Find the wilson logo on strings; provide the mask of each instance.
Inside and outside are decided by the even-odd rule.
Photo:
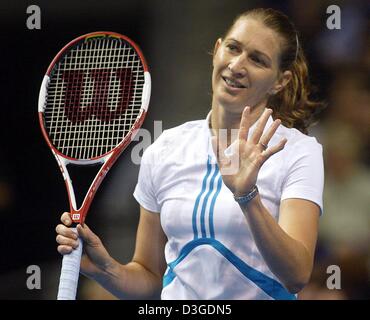
[[[93,69],[88,72],[80,70],[67,70],[62,73],[62,78],[66,86],[64,101],[64,108],[66,117],[74,124],[81,123],[95,115],[95,117],[103,122],[109,122],[117,118],[124,113],[131,101],[134,89],[133,84],[132,73],[130,69],[124,68],[120,68],[113,71],[110,69]]]

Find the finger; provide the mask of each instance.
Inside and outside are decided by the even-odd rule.
[[[100,240],[98,236],[94,233],[93,233],[89,227],[85,224],[83,226],[80,224],[77,225],[77,230],[78,234],[83,240],[85,243],[91,246],[96,246],[100,244]]]
[[[58,224],[55,229],[56,233],[68,238],[70,238],[76,240],[77,240],[78,236],[71,228],[69,228],[62,224]]]
[[[70,247],[74,248],[74,249],[78,247],[78,245],[79,245],[77,240],[74,240],[67,237],[65,237],[61,235],[57,235],[56,240],[56,242],[60,245],[70,246]]]
[[[241,120],[240,125],[238,137],[241,140],[247,141],[249,129],[250,125],[249,120],[250,111],[250,107],[245,107],[244,111],[243,111]]]
[[[217,159],[218,149],[218,140],[216,136],[212,136],[211,139],[212,148],[214,153]]]
[[[212,145],[213,150],[219,164],[221,166],[225,165],[228,162],[224,152],[225,152],[227,143],[226,145],[225,141],[224,143],[222,137],[220,140],[217,136],[213,136],[211,139]]]
[[[277,145],[270,147],[264,151],[263,150],[262,155],[264,159],[264,161],[265,161],[274,154],[280,151],[284,148],[287,141],[287,139],[285,138],[281,140]]]
[[[252,136],[252,142],[256,144],[259,142],[262,135],[267,122],[269,118],[272,113],[272,109],[270,109],[266,108],[261,116],[258,121],[255,129]]]
[[[62,215],[60,221],[61,219],[61,222],[67,226],[70,226],[72,224],[72,220],[70,216],[70,213],[68,212],[64,212]]]
[[[73,250],[74,249],[70,246],[63,245],[59,245],[57,248],[57,251],[61,254],[63,255],[71,253]]]
[[[271,139],[280,125],[281,124],[281,120],[280,119],[276,119],[271,125],[265,134],[261,137],[260,142],[267,146],[269,143]]]

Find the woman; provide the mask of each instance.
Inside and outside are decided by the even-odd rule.
[[[140,218],[134,257],[130,263],[123,265],[111,258],[98,237],[85,225],[77,228],[79,234],[85,242],[85,253],[81,265],[81,272],[97,281],[120,298],[151,298],[161,293],[162,299],[293,299],[309,280],[312,268],[317,235],[318,221],[322,207],[323,174],[322,149],[315,139],[305,135],[307,127],[312,121],[312,116],[321,105],[308,100],[309,88],[306,62],[294,28],[285,15],[270,9],[254,9],[238,17],[222,39],[218,39],[214,47],[212,84],[213,90],[212,109],[206,120],[189,122],[164,132],[144,153],[134,195],[140,205]],[[61,217],[63,223],[57,226],[58,252],[67,254],[77,246],[76,237],[68,227],[71,222],[68,212]]]

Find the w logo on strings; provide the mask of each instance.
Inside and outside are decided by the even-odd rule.
[[[132,73],[130,69],[124,68],[119,68],[114,70],[110,69],[93,69],[87,72],[82,70],[67,70],[63,72],[62,77],[65,84],[64,109],[66,117],[74,124],[83,122],[94,116],[103,122],[108,123],[122,115],[129,105],[132,98],[134,89],[133,84]]]

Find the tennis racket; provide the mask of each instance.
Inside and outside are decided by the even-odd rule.
[[[145,119],[150,98],[151,79],[145,59],[139,47],[127,37],[114,32],[94,32],[79,37],[67,44],[56,56],[48,68],[40,89],[38,108],[39,120],[43,135],[58,163],[64,178],[69,200],[70,210],[74,231],[77,223],[83,223],[96,191],[107,173],[122,152],[132,140]],[[70,254],[64,255],[62,265],[57,300],[74,300],[76,296],[82,250],[82,242],[79,238],[79,247]],[[91,184],[81,205],[77,209],[75,194],[67,165],[84,166],[92,164],[100,165],[101,167]]]

